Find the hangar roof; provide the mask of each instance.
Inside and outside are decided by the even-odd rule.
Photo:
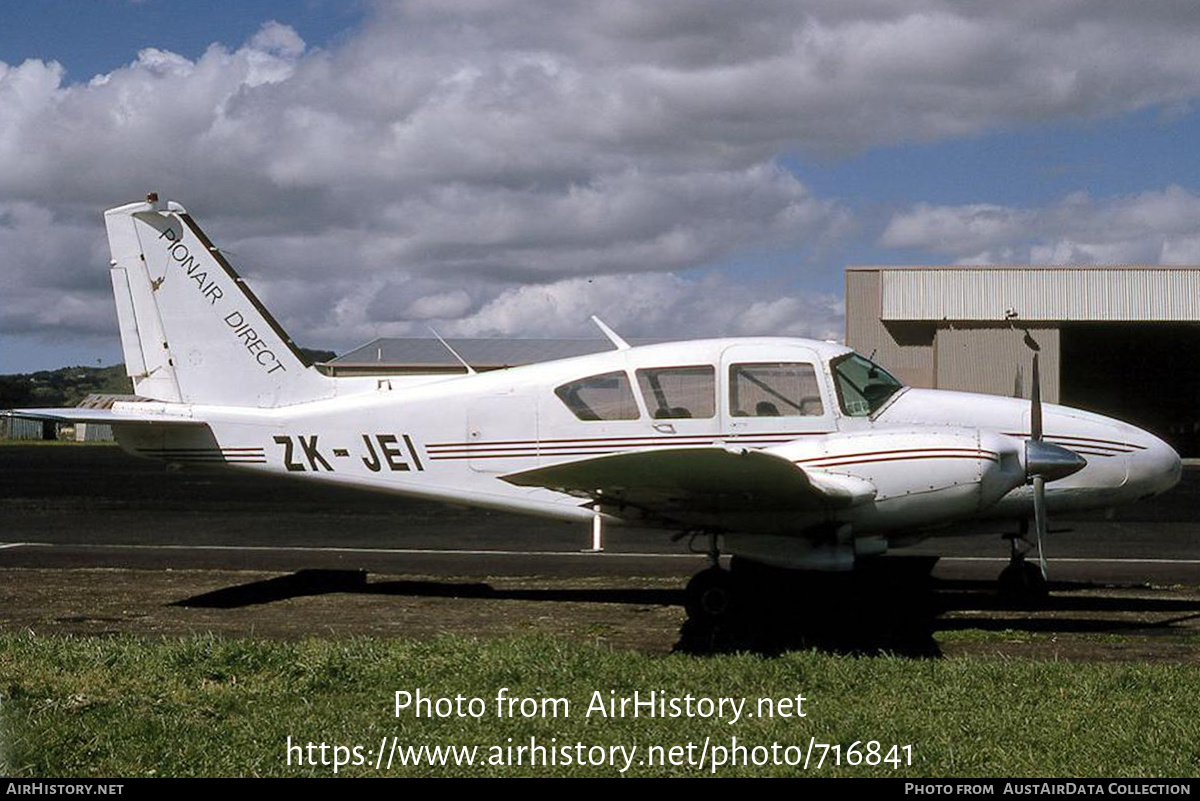
[[[613,344],[606,339],[528,339],[461,338],[445,340],[473,368],[481,371],[594,354],[613,349]],[[395,372],[438,371],[442,370],[461,371],[461,365],[439,340],[424,338],[379,338],[332,360],[326,364],[335,373]],[[650,344],[660,340],[630,340],[630,344]]]
[[[853,267],[853,271],[877,271],[880,275],[880,319],[887,321],[999,321],[1013,319],[1028,321],[1081,321],[1200,322],[1200,266],[985,266]]]

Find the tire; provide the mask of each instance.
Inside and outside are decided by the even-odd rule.
[[[1048,585],[1037,564],[1022,560],[1009,564],[1001,573],[998,580],[1001,595],[1011,600],[1027,604],[1035,604],[1045,601],[1048,597]]]
[[[689,582],[685,591],[685,608],[689,619],[706,624],[727,622],[735,616],[737,601],[736,583],[731,572],[719,567],[711,567],[695,575]]]

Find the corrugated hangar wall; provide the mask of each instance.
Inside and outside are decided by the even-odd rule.
[[[1043,399],[1125,420],[1160,435],[1185,456],[1200,455],[1200,272],[1200,267],[1123,266],[1119,267],[1012,267],[865,267],[846,270],[846,343],[865,355],[871,355],[908,385],[1029,397],[1032,353],[1023,341],[1027,330],[1039,346]]]
[[[902,381],[912,386],[931,388],[936,387],[936,370],[934,348],[935,325],[925,323],[884,325],[881,319],[882,290],[880,272],[872,270],[852,270],[846,272],[846,344],[878,362]]]
[[[940,327],[935,337],[936,377],[937,388],[1028,398],[1031,391],[1032,350],[1025,342],[1025,330],[984,325]],[[1060,331],[1056,328],[1030,328],[1029,333],[1040,349],[1039,368],[1043,400],[1058,403],[1060,396]]]
[[[881,320],[882,300],[881,273],[877,270],[854,270],[846,272],[846,344],[871,357],[909,385],[1011,396],[1029,397],[1032,351],[1024,344],[1025,330],[1006,322],[953,324],[947,321],[886,321]],[[1057,327],[1044,324],[1027,329],[1041,349],[1040,366],[1043,397],[1047,402],[1058,402],[1060,394],[1060,339]]]

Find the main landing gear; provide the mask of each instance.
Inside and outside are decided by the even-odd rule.
[[[799,648],[819,647],[840,652],[871,653],[887,652],[920,655],[937,654],[937,645],[933,638],[935,609],[931,572],[936,559],[916,557],[861,561],[854,570],[838,571],[786,568],[765,564],[738,554],[729,559],[727,569],[710,550],[711,564],[692,578],[685,591],[686,620],[681,629],[679,650],[695,653],[747,650],[772,653]]]
[[[709,627],[733,620],[736,612],[739,591],[738,582],[732,571],[717,565],[713,565],[692,577],[685,590],[685,609],[690,620]]]
[[[711,566],[693,576],[685,590],[685,609],[690,620],[707,629],[715,628],[734,620],[741,583],[734,574],[732,564],[729,570],[721,566],[717,534],[709,532],[707,553]]]

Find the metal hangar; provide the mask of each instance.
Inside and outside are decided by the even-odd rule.
[[[898,378],[914,386],[1028,397],[1032,354],[1026,334],[1040,347],[1040,365],[1044,399],[1124,419],[1163,437],[1185,456],[1200,456],[1200,267],[1164,266],[931,266],[923,267],[853,267],[846,270],[846,343],[890,369]]]

